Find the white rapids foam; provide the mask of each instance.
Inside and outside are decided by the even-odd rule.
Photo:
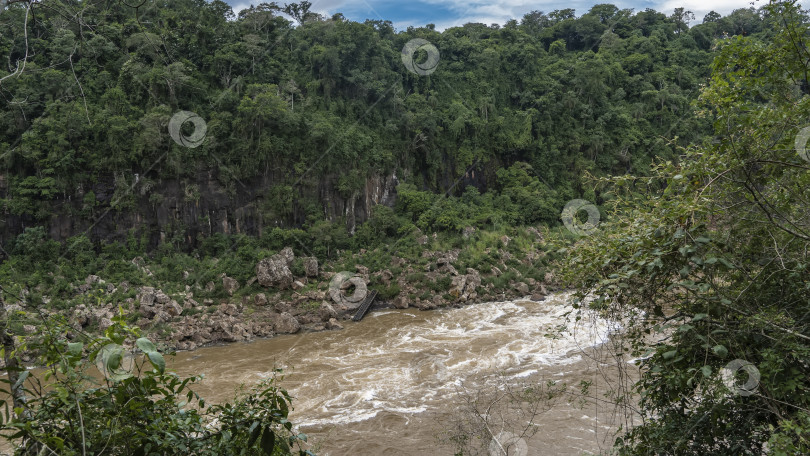
[[[560,333],[555,330],[566,321],[565,315],[574,310],[567,302],[571,294],[564,293],[551,296],[544,302],[522,301],[494,302],[431,312],[427,318],[397,319],[397,325],[383,329],[384,334],[374,334],[374,344],[368,343],[359,335],[350,336],[323,348],[316,353],[308,352],[295,353],[295,368],[290,376],[304,375],[290,391],[296,397],[294,419],[301,427],[362,421],[373,417],[382,411],[404,414],[423,412],[441,400],[442,396],[456,392],[462,381],[495,379],[502,374],[511,379],[523,378],[541,371],[543,366],[571,364],[582,359],[578,352],[605,342],[609,334],[619,328],[616,323],[601,319],[586,311],[578,322],[571,321],[566,329]],[[369,315],[373,318],[395,318],[397,311],[385,311]],[[308,364],[321,365],[314,377],[303,372]]]

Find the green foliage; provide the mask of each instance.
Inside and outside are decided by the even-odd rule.
[[[805,454],[807,447],[810,374],[806,361],[810,355],[810,281],[810,269],[806,249],[810,224],[806,211],[810,174],[793,141],[800,128],[795,119],[808,119],[810,104],[806,83],[807,63],[804,48],[794,44],[809,37],[808,18],[791,2],[773,2],[762,12],[773,33],[766,38],[734,37],[723,41],[713,65],[712,79],[700,96],[701,114],[715,121],[715,137],[685,150],[679,163],[662,162],[639,190],[639,177],[627,175],[599,182],[615,195],[611,217],[593,235],[561,250],[568,285],[595,299],[580,302],[626,324],[620,344],[624,352],[642,358],[640,380],[633,386],[634,393],[613,398],[622,403],[639,402],[643,422],[615,441],[620,454]],[[723,369],[736,359],[749,363],[761,374],[743,394],[723,381]],[[740,386],[752,377],[744,370],[729,380]]]
[[[683,11],[669,17],[651,10],[635,13],[609,5],[597,5],[579,18],[571,8],[546,14],[535,11],[503,27],[471,23],[438,32],[427,26],[397,32],[385,21],[350,22],[338,14],[329,20],[307,10],[304,2],[283,8],[296,18],[297,26],[282,17],[275,3],[242,10],[237,18],[225,3],[178,0],[169,7],[150,0],[139,8],[137,24],[132,21],[133,7],[125,3],[86,5],[83,22],[62,21],[59,8],[33,2],[29,17],[28,70],[3,81],[0,103],[0,144],[10,145],[4,159],[9,192],[1,200],[10,213],[46,222],[55,212],[91,220],[107,211],[145,211],[168,201],[167,178],[185,183],[185,200],[196,203],[211,197],[202,189],[211,182],[198,176],[203,169],[232,196],[248,191],[266,228],[318,223],[333,203],[320,198],[323,188],[347,202],[368,190],[371,176],[395,173],[414,186],[402,189],[400,213],[424,230],[458,230],[466,225],[556,222],[560,205],[583,192],[582,172],[646,174],[654,157],[673,158],[677,146],[687,144],[709,131],[709,121],[695,117],[689,105],[708,74],[712,49],[723,35],[768,33],[761,17],[749,9],[688,28],[689,15]],[[440,64],[431,78],[417,78],[401,64],[402,43],[417,37],[430,40],[441,52]],[[25,57],[24,8],[19,1],[0,17],[0,53],[11,63]],[[207,123],[207,135],[201,147],[189,150],[174,143],[168,133],[168,120],[180,109],[196,112]],[[470,186],[501,191],[464,206],[443,201],[427,215],[441,191],[458,197]],[[497,171],[502,168],[534,176],[528,188],[515,185],[515,179]],[[316,252],[330,257],[341,242],[333,237]]]
[[[276,376],[264,381],[238,396],[233,402],[210,405],[190,388],[202,377],[182,378],[166,370],[164,357],[149,339],[140,336],[139,329],[127,326],[121,314],[101,337],[94,338],[84,335],[72,341],[65,339],[69,326],[59,323],[43,324],[41,333],[28,339],[23,348],[39,352],[38,362],[48,367],[41,374],[29,375],[30,371],[23,371],[20,377],[28,399],[26,411],[20,408],[4,416],[0,427],[4,438],[19,445],[14,454],[24,455],[50,451],[65,455],[97,454],[101,452],[137,455],[157,454],[202,455],[236,454],[245,455],[268,455],[293,454],[292,448],[307,439],[305,435],[292,433],[292,424],[288,419],[291,401],[289,394],[278,386]],[[140,354],[128,356],[123,345],[133,342]],[[312,454],[299,449],[296,454]]]

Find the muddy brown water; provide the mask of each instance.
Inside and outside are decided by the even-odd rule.
[[[457,415],[464,392],[493,390],[504,381],[511,382],[554,380],[574,386],[583,380],[593,382],[592,396],[598,397],[616,386],[611,382],[620,374],[600,349],[619,325],[592,316],[567,325],[563,333],[552,336],[572,307],[566,304],[567,294],[556,294],[542,302],[514,301],[477,304],[461,308],[422,312],[412,309],[371,312],[362,322],[346,322],[343,330],[283,336],[246,343],[205,348],[181,353],[169,361],[169,368],[182,375],[205,374],[205,379],[193,388],[210,402],[230,399],[238,386],[252,384],[271,375],[274,368],[284,368],[283,386],[294,396],[291,418],[319,455],[453,455],[453,447],[439,445],[437,437],[448,420]],[[540,429],[526,444],[526,448],[508,454],[543,455],[597,454],[609,450],[622,419],[608,403],[595,399],[578,406],[562,401],[535,419]]]

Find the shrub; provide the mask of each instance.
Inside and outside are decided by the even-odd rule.
[[[291,406],[289,393],[277,386],[277,376],[269,378],[225,404],[210,405],[190,388],[202,377],[181,378],[176,374],[166,371],[164,358],[151,341],[140,336],[139,329],[126,325],[123,315],[118,315],[103,337],[67,341],[65,337],[70,328],[65,322],[41,326],[46,329],[36,338],[30,338],[26,348],[40,353],[39,363],[48,366],[46,374],[34,379],[27,370],[19,369],[20,381],[28,398],[27,407],[16,409],[15,414],[0,424],[1,437],[14,443],[16,455],[55,453],[62,455],[101,454],[130,454],[218,455],[225,454],[256,455],[292,454],[291,447],[298,446],[298,455],[312,454],[299,446],[306,436],[292,434],[292,423],[287,419]],[[142,354],[135,357],[130,368],[124,368],[125,340],[133,341]],[[90,375],[97,365],[106,373],[102,381]],[[5,405],[8,399],[1,399],[0,405]]]

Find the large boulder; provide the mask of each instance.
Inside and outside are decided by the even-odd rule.
[[[336,318],[337,314],[336,310],[332,306],[332,305],[325,301],[320,303],[319,312],[321,320],[325,322],[332,318]]]
[[[164,309],[167,313],[173,317],[180,316],[183,310],[182,306],[180,306],[178,302],[172,299],[168,304],[165,305]]]
[[[276,333],[289,334],[297,333],[300,329],[300,323],[293,316],[286,312],[275,314],[271,317],[274,330]]]
[[[263,259],[256,265],[256,274],[259,284],[265,287],[274,287],[278,289],[288,289],[293,285],[294,278],[289,268],[289,264],[285,256],[277,254],[267,258]]]
[[[467,268],[466,282],[464,290],[462,294],[462,299],[465,301],[469,299],[477,299],[477,288],[480,287],[482,282],[480,274],[477,270],[471,268]]]
[[[169,303],[171,299],[166,293],[161,290],[157,290],[155,294],[155,300],[160,304],[165,304]]]
[[[303,260],[303,264],[306,276],[309,277],[318,277],[319,267],[317,258],[313,257],[305,257]]]
[[[341,330],[344,328],[343,327],[335,318],[331,318],[326,324],[326,328],[332,330]]]
[[[239,283],[237,280],[227,276],[222,276],[223,287],[227,293],[231,296],[237,291],[239,287]]]
[[[466,274],[452,277],[449,292],[451,295],[458,298],[462,295],[466,286],[467,278]]]
[[[449,294],[463,301],[477,298],[477,288],[481,286],[481,280],[480,273],[476,270],[471,268],[467,268],[467,274],[452,277],[452,279]]]
[[[393,303],[392,303],[395,308],[402,309],[407,309],[409,306],[408,297],[401,294],[394,298]]]
[[[139,301],[141,307],[149,306],[153,306],[155,302],[156,298],[155,289],[152,287],[141,287],[137,297]]]

